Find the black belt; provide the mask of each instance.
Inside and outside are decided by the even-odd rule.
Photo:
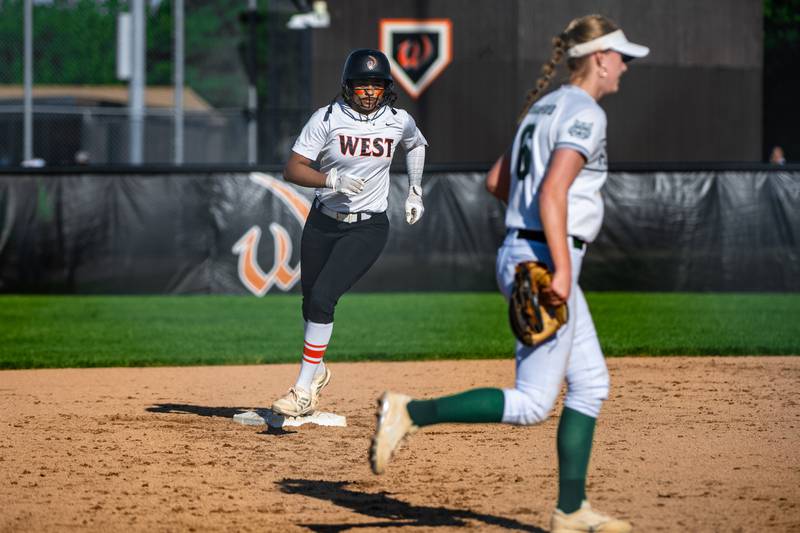
[[[547,243],[546,237],[544,232],[539,230],[521,229],[517,229],[517,237],[521,239],[537,241],[543,243]],[[582,250],[586,242],[577,237],[571,236],[572,243],[574,248]]]

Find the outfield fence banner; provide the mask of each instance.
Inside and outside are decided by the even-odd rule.
[[[311,205],[313,190],[288,185],[278,173],[237,171],[151,172],[24,173],[0,175],[0,293],[133,294],[265,294],[299,291],[300,264],[299,251],[303,223]],[[605,219],[599,238],[589,246],[580,284],[588,290],[710,291],[800,291],[800,170],[737,170],[613,171],[604,189]],[[425,215],[417,225],[406,225],[403,210],[408,181],[402,173],[394,173],[389,198],[390,239],[380,259],[354,288],[359,291],[495,291],[495,253],[504,236],[504,206],[483,189],[484,171],[428,171],[424,183]]]

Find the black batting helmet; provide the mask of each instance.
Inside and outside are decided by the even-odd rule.
[[[393,90],[393,81],[389,59],[380,51],[372,49],[356,49],[350,53],[343,68],[341,84],[341,95],[348,104],[353,105],[353,95],[351,83],[355,80],[379,79],[385,81],[385,91],[378,107],[388,106],[392,113],[396,113],[392,106],[397,97]],[[332,103],[326,115],[326,120],[332,109]]]
[[[386,81],[388,85],[394,82],[391,73],[391,69],[388,58],[380,51],[372,49],[358,49],[351,52],[345,62],[342,74],[342,85],[346,85],[350,81],[364,79],[381,79]]]

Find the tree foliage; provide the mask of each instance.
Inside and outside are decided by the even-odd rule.
[[[62,0],[49,4],[34,6],[33,42],[34,46],[34,81],[40,84],[115,83],[115,20],[118,2],[114,0],[100,6],[89,0],[68,3]],[[5,83],[21,83],[23,78],[24,44],[23,22],[24,18],[24,0],[11,0],[2,3],[0,10],[0,80]]]
[[[116,78],[116,30],[118,13],[128,11],[128,3],[120,0],[56,0],[50,4],[36,4],[33,9],[34,55],[33,75],[35,84],[125,84]],[[238,18],[241,6],[215,0],[194,0],[185,2],[185,83],[217,107],[245,105],[247,81],[237,48],[246,37]],[[173,31],[174,23],[172,1],[165,0],[149,8],[147,14],[147,85],[170,85],[173,79]],[[23,80],[23,32],[24,0],[5,0],[0,3],[0,83],[21,84]],[[266,0],[260,0],[260,7],[264,6]]]
[[[800,44],[800,0],[764,0],[764,44],[765,50],[769,52],[783,48],[797,48]]]
[[[765,76],[768,80],[774,77],[784,78],[789,77],[797,79],[800,54],[800,0],[764,0],[764,66]]]

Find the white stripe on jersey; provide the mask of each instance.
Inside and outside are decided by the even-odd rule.
[[[312,160],[319,158],[321,172],[327,174],[334,166],[340,174],[356,176],[365,179],[365,189],[356,195],[349,197],[331,190],[321,188],[316,190],[316,195],[325,206],[339,212],[382,212],[386,210],[389,187],[389,169],[395,152],[400,145],[407,151],[419,145],[427,145],[427,141],[417,127],[413,118],[404,110],[396,109],[396,115],[386,105],[365,119],[338,99],[326,121],[328,105],[316,111],[308,121],[294,144],[293,151]]]
[[[603,203],[600,191],[607,178],[606,139],[606,114],[592,97],[582,89],[573,85],[565,85],[536,101],[518,128],[512,148],[511,167],[511,183],[508,208],[506,214],[506,226],[510,228],[543,230],[539,214],[539,190],[553,152],[560,147],[576,150],[584,156],[586,162],[568,191],[567,233],[591,243],[599,232],[603,216]]]

